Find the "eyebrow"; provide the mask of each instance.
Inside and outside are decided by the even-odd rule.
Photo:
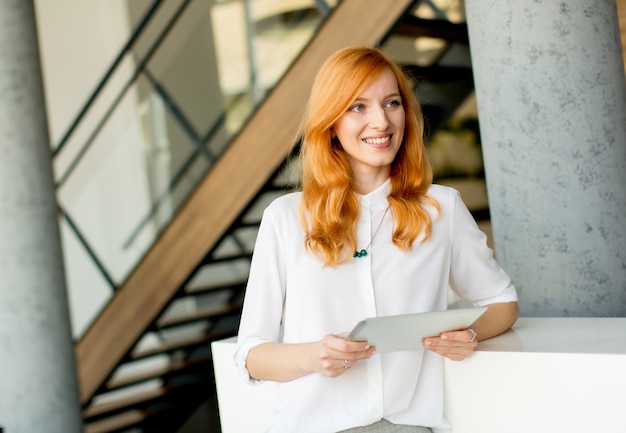
[[[383,99],[388,99],[393,97],[397,97],[401,98],[401,94],[399,93],[392,93],[390,94],[385,96]],[[361,101],[368,101],[369,99],[361,97],[356,97],[358,98],[355,98],[354,102]]]

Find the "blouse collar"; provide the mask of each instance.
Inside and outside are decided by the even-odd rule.
[[[380,207],[384,209],[388,206],[388,202],[387,198],[391,191],[391,180],[389,177],[386,181],[374,190],[369,193],[364,195],[358,194],[361,204],[370,203],[375,204]]]

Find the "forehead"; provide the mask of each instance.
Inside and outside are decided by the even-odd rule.
[[[362,92],[355,96],[355,99],[369,99],[374,97],[387,96],[391,94],[399,94],[399,87],[394,73],[390,69],[385,69],[376,76]]]

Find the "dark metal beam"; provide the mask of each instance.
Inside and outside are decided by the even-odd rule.
[[[412,15],[405,15],[394,28],[394,35],[399,36],[440,38],[447,41],[467,44],[469,41],[468,31],[465,23],[452,23],[446,20],[434,19],[432,20],[419,18]]]

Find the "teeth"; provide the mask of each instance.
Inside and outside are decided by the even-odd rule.
[[[363,139],[363,141],[369,144],[381,144],[385,143],[389,141],[391,137],[389,136],[385,136],[387,137],[370,139],[369,138]]]

